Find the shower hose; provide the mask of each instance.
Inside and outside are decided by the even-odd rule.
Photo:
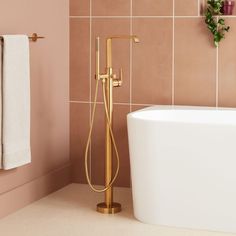
[[[91,142],[91,138],[94,122],[96,108],[97,102],[98,89],[99,81],[97,78],[96,83],[95,91],[94,102],[92,112],[90,128],[86,145],[85,154],[85,169],[87,181],[92,190],[96,192],[101,193],[106,191],[112,186],[118,175],[120,166],[120,160],[118,151],[114,136],[111,125],[111,121],[109,117],[108,111],[107,100],[105,90],[105,79],[101,80],[102,82],[102,88],[105,111],[105,114],[107,122],[109,127],[109,131],[111,139],[115,152],[117,167],[114,176],[108,184],[102,189],[98,189],[93,186],[89,175],[88,164],[88,152]]]

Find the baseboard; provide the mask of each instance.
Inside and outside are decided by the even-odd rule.
[[[71,182],[70,174],[70,170],[71,166],[69,164],[65,166],[51,172],[28,183],[27,183],[1,195],[0,196],[0,218],[4,217],[9,214],[14,212],[37,200],[67,185]]]

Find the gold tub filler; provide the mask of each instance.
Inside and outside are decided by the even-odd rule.
[[[113,102],[113,87],[120,87],[122,84],[123,73],[121,68],[119,78],[113,73],[112,62],[112,39],[126,39],[133,40],[133,42],[138,43],[139,41],[138,37],[133,35],[121,35],[119,36],[113,36],[106,39],[106,70],[105,74],[100,74],[100,52],[99,45],[100,47],[99,37],[96,38],[96,86],[95,90],[94,103],[92,111],[91,124],[85,151],[85,168],[86,176],[88,183],[92,190],[99,193],[105,192],[105,201],[101,203],[97,204],[97,211],[101,213],[112,214],[116,213],[121,211],[121,204],[119,203],[113,202],[113,184],[117,178],[120,166],[120,160],[115,140],[112,129]],[[88,163],[88,152],[91,141],[91,137],[93,126],[96,108],[97,102],[98,89],[99,81],[103,82],[102,83],[102,87],[104,104],[105,108],[106,132],[105,155],[105,185],[103,189],[97,189],[92,185],[91,180],[89,176]],[[114,148],[117,164],[117,168],[113,177],[112,170],[112,150],[114,146]]]

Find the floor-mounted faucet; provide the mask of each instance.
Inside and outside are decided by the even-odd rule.
[[[97,205],[97,211],[102,213],[106,213],[110,214],[120,212],[121,210],[121,204],[113,202],[113,184],[116,179],[118,175],[119,169],[119,156],[114,137],[112,129],[113,103],[113,87],[119,87],[122,85],[123,73],[122,69],[120,69],[119,78],[113,73],[112,62],[112,39],[126,39],[133,40],[133,42],[138,43],[139,41],[138,37],[133,35],[121,35],[119,36],[114,36],[106,38],[106,67],[104,75],[100,73],[100,47],[99,37],[96,38],[96,80],[95,99],[93,108],[91,125],[85,153],[85,164],[86,176],[89,184],[92,189],[97,192],[105,192],[105,201]],[[102,189],[97,189],[92,185],[89,177],[87,161],[88,161],[88,151],[91,139],[91,135],[92,131],[97,99],[98,87],[98,82],[101,81],[103,86],[103,95],[105,108],[106,118],[106,132],[105,155],[105,187]],[[113,178],[112,173],[112,144],[116,155],[117,163],[117,167]]]

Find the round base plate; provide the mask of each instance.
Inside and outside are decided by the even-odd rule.
[[[105,202],[104,202],[97,204],[97,211],[104,214],[112,214],[117,213],[121,211],[121,204],[117,203],[113,202],[115,203],[112,203],[112,205],[108,207],[107,206]]]

